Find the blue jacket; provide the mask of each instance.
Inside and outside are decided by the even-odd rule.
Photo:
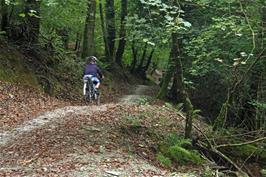
[[[95,64],[87,64],[84,71],[84,75],[82,76],[87,75],[93,75],[93,76],[98,78],[102,78],[102,73],[99,67]]]

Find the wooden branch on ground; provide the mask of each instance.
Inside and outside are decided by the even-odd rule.
[[[216,148],[226,147],[230,147],[241,146],[251,144],[262,141],[265,141],[266,139],[266,137],[261,137],[263,138],[258,138],[258,139],[242,143],[231,144],[227,144],[217,145]]]
[[[208,144],[209,150],[210,151],[216,154],[225,160],[238,170],[243,176],[248,176],[248,174],[247,174],[232,160],[227,156],[221,152],[214,146],[213,145],[210,140],[205,133],[204,133],[194,124],[193,123],[193,127],[200,133],[204,136]],[[197,144],[201,147],[203,145],[199,144]]]

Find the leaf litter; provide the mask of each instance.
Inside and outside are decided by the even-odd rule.
[[[184,121],[175,111],[161,106],[151,105],[105,104],[100,106],[98,110],[94,107],[68,107],[71,113],[58,116],[58,119],[53,119],[20,134],[13,134],[12,141],[8,141],[0,146],[0,176],[173,176],[173,173],[163,167],[155,160],[156,140],[153,135],[155,134],[163,134],[174,131],[182,133],[184,129]],[[6,131],[12,131],[24,123],[29,122],[35,118],[29,118],[23,119],[23,116],[13,115],[21,112],[26,117],[30,115],[37,115],[38,111],[50,110],[50,107],[44,108],[40,106],[34,111],[24,113],[22,104],[30,103],[31,99],[20,104],[14,105],[19,110],[11,112],[4,111],[4,115],[10,115],[9,119],[15,119],[15,123],[10,120],[5,120],[4,125]],[[59,107],[68,104],[56,100],[51,102],[51,107]],[[1,99],[7,99],[6,95],[1,94]],[[189,171],[185,168],[180,168],[180,171]],[[199,167],[192,167],[197,172]],[[38,105],[41,105],[41,100]],[[5,127],[10,125],[10,128]]]

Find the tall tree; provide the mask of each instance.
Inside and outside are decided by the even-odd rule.
[[[185,137],[188,138],[192,138],[192,132],[193,110],[193,106],[188,95],[184,82],[183,70],[181,58],[180,46],[178,45],[182,42],[179,41],[177,33],[172,33],[172,45],[173,57],[175,61],[176,67],[176,72],[175,72],[177,80],[177,87],[180,93],[181,98],[183,103],[186,110],[186,118],[185,133]]]
[[[108,41],[107,37],[106,26],[104,18],[102,0],[99,0],[99,10],[101,22],[101,27],[103,36],[105,51],[105,59],[108,60],[109,60],[110,53],[109,48],[107,41]]]
[[[109,51],[109,56],[107,58],[112,61],[114,60],[115,48],[115,39],[116,35],[115,20],[115,11],[114,0],[106,0],[105,8],[106,14],[105,12],[106,23],[106,27],[107,43]]]
[[[95,23],[96,5],[96,0],[88,0],[88,4],[87,17],[86,17],[84,33],[83,43],[82,58],[84,58],[87,56],[91,56],[95,54],[95,43],[94,39]]]
[[[116,53],[116,57],[115,59],[116,63],[120,65],[121,67],[122,65],[122,59],[124,52],[124,51],[126,44],[126,30],[125,26],[126,20],[125,21],[127,14],[127,0],[121,0],[121,13],[120,28],[119,41],[118,48]]]

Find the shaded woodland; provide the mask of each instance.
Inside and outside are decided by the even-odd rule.
[[[217,1],[207,0],[82,0],[0,0],[0,43],[5,43],[15,46],[29,58],[24,60],[33,70],[45,91],[51,94],[55,93],[56,88],[53,79],[62,80],[70,85],[80,81],[86,57],[93,55],[99,57],[99,64],[103,70],[120,73],[122,77],[136,77],[148,82],[153,82],[154,74],[160,72],[160,89],[157,95],[157,99],[173,103],[174,107],[185,112],[186,124],[183,138],[193,140],[192,144],[208,158],[243,174],[253,176],[251,171],[245,164],[259,164],[260,168],[266,170],[266,48],[266,2],[262,0],[221,0]],[[195,119],[202,119],[212,128],[208,131],[204,131],[193,123]],[[8,75],[3,69],[8,65],[1,60],[0,79]],[[199,132],[197,136],[193,136],[193,131]],[[168,154],[161,153],[162,158]]]

